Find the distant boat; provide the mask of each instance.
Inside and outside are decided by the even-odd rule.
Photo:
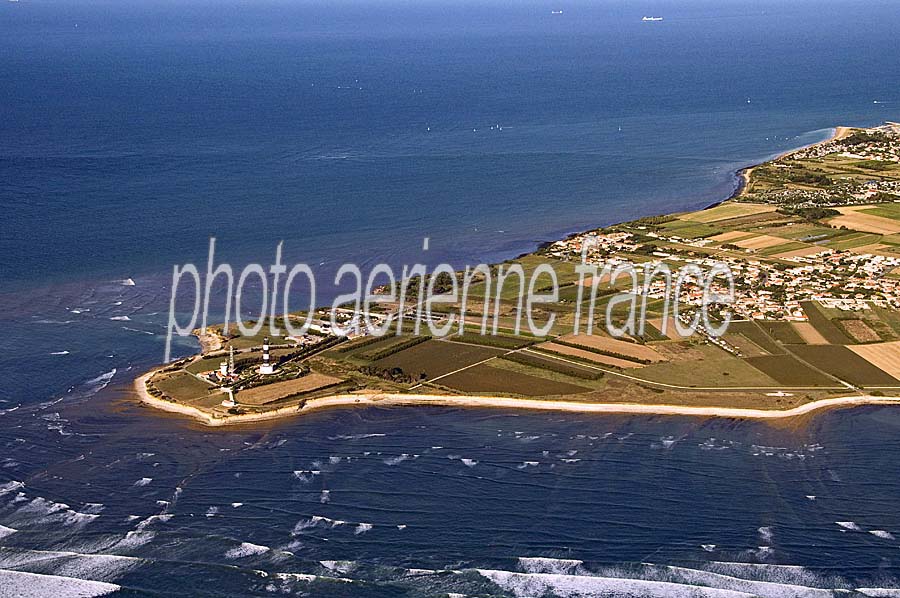
[[[651,17],[646,16],[642,17],[642,22],[654,22],[663,21],[663,17]]]
[[[563,14],[563,10],[552,10],[551,13],[553,15],[558,15]]]

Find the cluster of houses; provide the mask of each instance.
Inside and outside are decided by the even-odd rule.
[[[816,159],[832,154],[838,154],[844,157],[861,160],[891,161],[896,162],[900,161],[900,124],[889,122],[881,126],[863,130],[865,134],[883,136],[884,141],[872,141],[862,144],[849,144],[845,138],[837,139],[798,150],[790,154],[790,159]]]
[[[653,255],[669,262],[693,263],[708,271],[714,264],[725,264],[732,272],[735,288],[734,301],[730,308],[738,318],[803,321],[807,319],[800,302],[812,300],[846,311],[868,309],[871,305],[900,309],[900,279],[886,276],[900,267],[900,258],[823,248],[820,253],[790,258],[797,266],[786,266],[782,263],[735,257],[730,255],[699,257],[686,251],[654,251]],[[549,255],[561,259],[580,259],[582,245],[589,234],[593,240],[588,244],[587,261],[593,263],[626,262],[628,254],[641,246],[628,231],[617,231],[609,233],[591,233],[556,242],[548,248]],[[681,305],[701,306],[705,291],[696,284],[684,284],[677,299]],[[663,298],[672,291],[661,277],[650,281],[648,297]],[[685,245],[702,245],[704,240],[692,240],[653,234],[656,238]],[[727,292],[722,280],[717,279],[709,291],[723,294]]]

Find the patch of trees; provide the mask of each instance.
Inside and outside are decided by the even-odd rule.
[[[793,170],[788,173],[788,179],[792,182],[803,184],[819,186],[827,186],[831,184],[831,179],[826,175],[820,172],[810,171],[806,170],[794,171]]]
[[[628,223],[630,225],[658,226],[677,220],[677,217],[673,215],[659,215],[657,216],[653,216],[643,217]]]
[[[876,132],[870,133],[863,131],[856,131],[844,138],[840,142],[841,144],[847,146],[854,146],[864,144],[876,143],[889,141],[888,136],[881,132]]]
[[[427,275],[423,281],[421,276],[417,275],[405,280],[405,298],[418,298],[420,287],[424,292],[428,293],[428,284],[430,284],[432,279]],[[437,295],[449,293],[453,290],[453,286],[454,278],[448,272],[439,272],[434,279],[433,295]],[[404,281],[396,283],[400,285],[404,284]]]
[[[796,216],[808,221],[815,221],[840,215],[839,211],[834,209],[822,207],[791,207],[785,206],[777,209],[777,213],[790,216]]]
[[[359,371],[365,375],[374,377],[400,384],[411,384],[427,378],[426,372],[419,373],[418,378],[405,372],[402,368],[398,367],[386,368],[380,368],[374,365],[359,367]]]

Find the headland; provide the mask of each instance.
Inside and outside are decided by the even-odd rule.
[[[336,334],[322,312],[295,315],[316,322],[303,337],[247,337],[217,326],[200,333],[201,353],[149,371],[134,382],[141,400],[152,407],[186,415],[213,427],[289,417],[329,408],[363,406],[438,405],[456,407],[549,410],[584,413],[677,415],[771,420],[801,416],[838,407],[897,403],[900,395],[900,126],[891,123],[867,129],[837,127],[828,140],[792,151],[739,173],[744,182],[731,198],[702,211],[643,218],[574,235],[511,261],[528,273],[549,264],[559,275],[559,295],[545,310],[557,315],[547,335],[514,334],[521,311],[511,294],[498,303],[493,334],[475,332],[480,314],[465,313],[457,335],[437,338],[408,327],[381,337],[364,328],[349,335]],[[591,261],[627,260],[639,264],[657,261],[670,265],[725,263],[735,275],[733,321],[721,337],[702,329],[686,337],[673,328],[668,304],[651,288],[641,328],[619,338],[600,330],[573,335],[576,307],[588,299],[599,320],[627,318],[620,308],[606,310],[621,285],[603,289],[592,280],[589,294],[574,268],[586,254]],[[450,301],[434,307],[437,320],[460,314],[460,305]],[[384,320],[398,308],[385,301],[371,317]],[[696,298],[688,288],[682,298],[689,306]]]

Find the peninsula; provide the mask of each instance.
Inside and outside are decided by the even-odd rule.
[[[432,405],[515,408],[603,413],[673,414],[763,419],[793,417],[828,408],[875,403],[900,403],[900,393],[900,124],[888,123],[871,129],[838,128],[829,140],[785,154],[741,173],[744,182],[734,197],[704,211],[647,217],[574,235],[511,261],[528,273],[547,263],[559,276],[558,300],[544,307],[557,315],[547,336],[512,334],[521,310],[513,299],[515,289],[502,289],[496,334],[476,334],[480,314],[466,311],[464,332],[438,339],[404,328],[402,334],[375,336],[364,329],[348,336],[335,335],[323,313],[304,314],[316,322],[300,337],[244,337],[214,326],[201,337],[201,353],[158,368],[139,377],[134,384],[142,401],[153,407],[189,415],[206,424],[216,426],[292,416],[331,407],[363,405]],[[674,331],[661,288],[650,287],[649,317],[640,333],[616,338],[601,330],[573,335],[575,307],[584,299],[584,282],[575,271],[584,251],[592,262],[627,260],[637,264],[658,261],[676,269],[687,264],[725,263],[735,275],[733,320],[722,337],[702,329],[685,338]],[[600,321],[612,296],[623,288],[614,286],[590,304]],[[459,303],[431,305],[438,318],[460,313]],[[680,300],[687,305],[697,304],[696,289],[684,288]],[[383,302],[374,319],[390,314],[391,305]],[[625,316],[613,308],[613,319]]]

